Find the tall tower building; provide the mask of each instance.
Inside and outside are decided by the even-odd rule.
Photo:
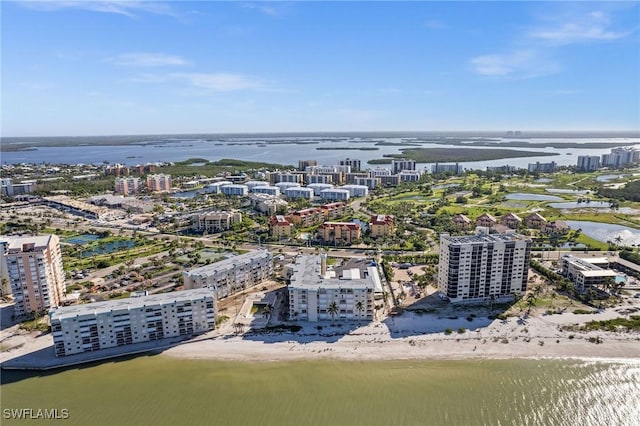
[[[20,316],[35,312],[41,312],[60,305],[66,288],[59,239],[56,235],[45,235],[30,237],[18,238],[10,240],[5,256],[11,288],[15,302],[15,315]]]
[[[452,236],[442,233],[440,241],[440,254],[438,278],[438,288],[440,293],[448,297],[451,302],[462,302],[486,300],[493,296],[497,298],[524,293],[526,289],[532,241],[521,235],[514,234],[500,234],[465,236]]]

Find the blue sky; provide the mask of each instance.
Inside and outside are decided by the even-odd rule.
[[[640,128],[640,8],[638,2],[353,2],[238,2],[2,1],[2,136],[145,134],[219,132],[270,132],[392,130],[636,130]]]

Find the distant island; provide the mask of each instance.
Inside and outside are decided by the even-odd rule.
[[[405,158],[413,160],[419,163],[452,162],[487,161],[507,158],[551,156],[560,155],[556,153],[551,153],[502,149],[494,149],[490,148],[486,149],[460,148],[411,148],[409,149],[403,149],[401,154],[386,154],[382,156],[386,158],[369,160],[367,164],[390,164],[394,158]]]
[[[351,150],[368,151],[372,151],[379,150],[379,148],[375,147],[317,147],[314,149],[319,150]]]

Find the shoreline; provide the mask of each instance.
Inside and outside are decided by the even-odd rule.
[[[176,338],[166,346],[153,342],[131,354],[133,347],[126,353],[118,353],[117,348],[103,353],[89,352],[76,356],[55,358],[50,334],[38,335],[18,331],[9,337],[3,329],[2,343],[6,348],[0,353],[3,369],[60,368],[71,362],[75,365],[84,363],[109,362],[116,358],[155,354],[174,359],[194,359],[239,362],[282,362],[320,360],[370,362],[383,361],[458,360],[499,360],[514,359],[559,360],[573,359],[590,361],[611,360],[626,362],[640,361],[640,332],[575,331],[561,330],[563,326],[583,323],[587,320],[612,318],[620,315],[614,309],[587,316],[571,314],[520,316],[502,320],[479,317],[470,322],[463,317],[454,319],[434,315],[406,312],[402,315],[366,324],[323,322],[303,325],[299,332],[252,330],[240,335],[234,334],[230,323],[226,323],[219,329],[184,340]]]

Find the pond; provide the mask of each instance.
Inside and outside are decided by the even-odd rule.
[[[99,245],[91,250],[87,250],[80,253],[81,258],[104,254],[107,254],[124,249],[128,249],[133,248],[135,244],[133,240],[125,240],[123,241],[114,241]]]
[[[553,193],[568,194],[584,195],[589,193],[592,191],[586,190],[580,190],[566,189],[550,188],[546,188],[545,191]]]
[[[621,225],[586,221],[575,221],[567,220],[566,223],[573,229],[582,229],[582,233],[594,239],[602,242],[613,241],[619,236],[621,239],[621,243],[628,246],[640,244],[640,230]]]
[[[572,202],[554,203],[550,203],[548,207],[563,209],[590,208],[603,209],[610,209],[610,203],[606,201],[591,201],[589,202]]]
[[[513,193],[505,195],[506,200],[518,200],[539,201],[563,201],[563,199],[557,196],[539,194],[519,193]]]
[[[548,178],[539,178],[534,181],[534,182],[541,183],[547,183],[552,182],[552,179]]]
[[[84,235],[73,236],[75,237],[70,237],[62,241],[66,243],[79,245],[88,243],[93,242],[101,238],[97,235],[91,234],[82,234]]]
[[[610,182],[608,181],[619,179],[629,175],[619,174],[610,174],[608,175],[602,175],[597,177],[595,181],[602,182]]]

